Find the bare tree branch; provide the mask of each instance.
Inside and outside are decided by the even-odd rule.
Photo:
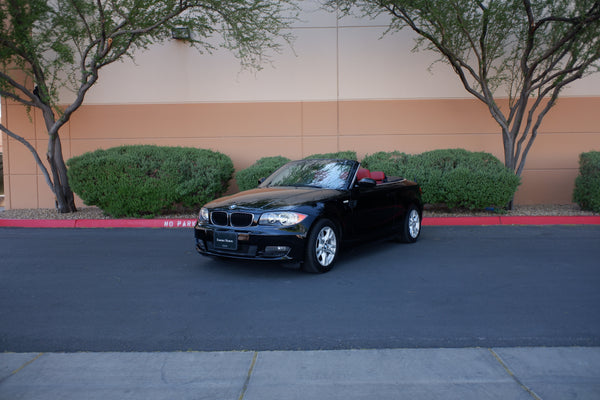
[[[7,127],[0,123],[0,130],[7,134],[9,136],[23,144],[31,153],[35,160],[38,166],[42,172],[48,185],[53,189],[52,181],[51,180],[47,168],[45,167],[36,150],[27,140],[8,129]]]
[[[47,156],[51,171],[46,170],[34,147],[7,127],[2,127],[4,131],[28,147],[40,169],[44,170],[47,182],[55,194],[60,212],[74,211],[73,195],[69,188],[59,133],[61,128],[81,106],[89,90],[98,80],[102,68],[124,57],[132,57],[134,50],[161,43],[171,38],[166,29],[173,25],[182,25],[194,30],[195,36],[189,43],[200,49],[213,49],[209,37],[215,32],[219,34],[225,47],[234,52],[244,65],[259,68],[264,54],[279,48],[278,39],[289,37],[284,31],[297,17],[297,9],[292,0],[239,0],[218,2],[213,0],[54,0],[50,2],[46,0],[0,0],[0,94],[25,106],[39,109],[42,113],[49,138]],[[62,106],[58,93],[68,87],[77,95],[71,104]],[[12,76],[9,67],[19,70],[32,81],[25,83]],[[32,83],[37,86],[35,91],[28,87]]]

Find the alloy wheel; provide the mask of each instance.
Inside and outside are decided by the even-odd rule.
[[[418,211],[416,209],[412,209],[408,217],[408,228],[410,236],[414,239],[414,238],[419,237],[418,236],[420,232],[420,219]]]
[[[317,237],[316,246],[316,257],[320,265],[325,267],[330,265],[335,258],[337,247],[337,242],[335,233],[333,229],[329,226],[324,226],[319,232]]]

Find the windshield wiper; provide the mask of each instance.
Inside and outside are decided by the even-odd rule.
[[[269,187],[292,187],[297,188],[301,187],[318,188],[325,188],[322,186],[310,184],[301,184],[297,183],[299,184],[292,184],[272,185],[270,184],[266,186]]]
[[[295,184],[294,187],[302,187],[319,188],[323,188],[322,186],[311,184]]]

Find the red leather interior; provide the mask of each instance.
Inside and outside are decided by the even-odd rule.
[[[372,171],[370,174],[372,179],[374,179],[378,184],[384,182],[386,177],[385,176],[384,172],[380,171]]]
[[[359,181],[364,178],[371,178],[371,175],[369,170],[364,168],[360,168],[357,173],[357,181]]]

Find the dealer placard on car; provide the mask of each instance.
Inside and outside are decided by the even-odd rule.
[[[215,248],[229,250],[237,250],[237,233],[233,232],[229,232],[215,231],[214,234],[214,244]]]

